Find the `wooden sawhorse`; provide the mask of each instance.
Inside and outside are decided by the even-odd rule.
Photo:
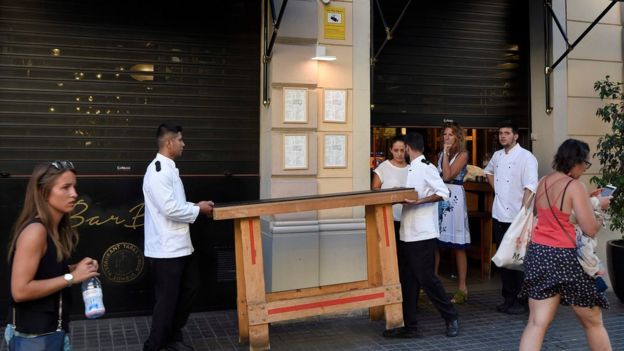
[[[239,338],[241,342],[249,342],[250,350],[266,350],[270,349],[268,323],[368,307],[371,319],[378,320],[385,317],[387,330],[403,325],[401,288],[398,273],[395,237],[391,204],[401,202],[405,199],[417,200],[417,193],[412,189],[403,188],[395,190],[368,191],[290,198],[282,198],[220,206],[216,206],[213,211],[214,220],[234,219]],[[365,205],[368,279],[363,281],[270,293],[266,293],[265,288],[260,221],[260,216],[273,214],[358,206]]]

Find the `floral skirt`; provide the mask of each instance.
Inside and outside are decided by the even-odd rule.
[[[586,274],[578,261],[575,248],[557,248],[534,243],[529,243],[525,257],[525,278],[520,296],[541,300],[560,294],[562,305],[573,305],[581,307],[591,307],[598,306],[604,309],[610,307],[604,292],[597,292],[595,279]]]
[[[462,185],[450,184],[446,184],[450,192],[449,201],[442,201],[438,202],[439,227],[440,228],[439,245],[444,247],[464,249],[468,247],[471,241],[468,220],[465,190]]]

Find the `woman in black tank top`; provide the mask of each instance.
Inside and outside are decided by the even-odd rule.
[[[76,172],[71,161],[55,161],[50,163],[37,165],[34,169],[28,184],[23,207],[17,220],[9,243],[8,258],[10,269],[10,295],[11,305],[7,320],[14,324],[15,331],[26,334],[43,334],[55,331],[57,326],[60,294],[63,294],[63,329],[68,332],[68,315],[70,299],[70,290],[65,288],[88,279],[97,275],[98,265],[95,259],[85,258],[75,265],[68,265],[68,260],[78,241],[78,233],[71,227],[70,216],[77,199],[76,186]]]

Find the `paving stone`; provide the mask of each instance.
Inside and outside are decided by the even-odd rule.
[[[387,339],[380,336],[385,326],[383,321],[370,321],[365,313],[351,313],[347,315],[314,317],[303,320],[274,323],[269,329],[272,350],[303,351],[331,351],[338,350],[359,351],[378,350],[391,351],[408,350],[497,351],[517,350],[520,337],[526,323],[527,315],[512,316],[495,312],[494,307],[500,301],[499,290],[472,292],[470,299],[466,304],[457,306],[461,323],[461,335],[455,338],[447,338],[444,334],[444,323],[437,312],[430,304],[424,303],[420,305],[419,328],[420,337],[415,339]],[[140,351],[149,331],[152,318],[148,316],[91,320],[79,320],[71,323],[73,351],[117,351]],[[212,350],[248,350],[248,344],[238,344],[238,330],[236,310],[205,312],[192,314],[183,333],[186,340],[193,344],[197,351]],[[557,315],[545,337],[543,350],[587,350],[587,345],[583,331],[570,307],[560,306]],[[613,350],[624,350],[624,304],[620,304],[614,294],[609,294],[611,308],[603,312],[603,320],[611,339]],[[3,339],[0,345],[0,351],[7,351]]]

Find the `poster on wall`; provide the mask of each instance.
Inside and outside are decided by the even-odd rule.
[[[324,38],[326,39],[345,40],[345,8],[341,7],[326,6],[324,9]]]
[[[325,135],[324,140],[324,168],[347,168],[346,146],[347,148],[347,136],[339,134],[340,135]]]
[[[346,102],[347,94],[346,90],[336,90],[326,89],[324,93],[324,121],[327,122],[346,123]]]
[[[299,88],[284,88],[284,122],[289,123],[307,123],[307,89]]]
[[[284,169],[290,170],[297,169],[308,169],[307,148],[307,136],[299,134],[297,135],[284,135],[283,145],[284,145],[283,155],[284,163]]]

